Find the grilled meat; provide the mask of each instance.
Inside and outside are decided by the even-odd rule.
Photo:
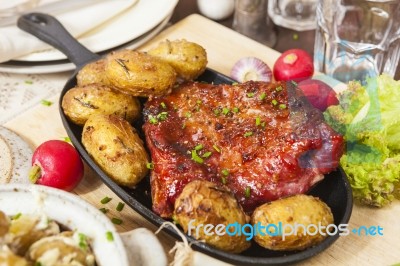
[[[294,83],[270,83],[250,81],[242,84],[232,85],[213,85],[193,82],[184,84],[176,88],[170,95],[149,100],[144,108],[145,120],[143,127],[154,167],[151,174],[151,186],[154,211],[163,217],[171,217],[173,210],[174,202],[186,184],[193,180],[201,179],[224,184],[229,187],[246,212],[250,212],[263,203],[287,196],[307,192],[314,184],[323,179],[323,175],[335,169],[343,152],[343,138],[325,123],[321,113],[310,104]]]

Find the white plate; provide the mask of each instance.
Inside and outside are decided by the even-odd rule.
[[[166,17],[172,13],[179,0],[139,0],[136,4],[124,12],[103,25],[93,30],[78,38],[79,41],[90,50],[96,53],[107,50],[125,44],[142,35],[148,32],[165,20]],[[66,59],[65,55],[55,49],[54,49],[33,53],[14,60],[28,62],[40,62]]]
[[[75,65],[69,62],[67,63],[56,63],[52,64],[50,60],[49,64],[31,64],[32,62],[26,62],[30,64],[24,65],[22,61],[21,64],[9,62],[0,65],[0,72],[22,74],[35,74],[52,73],[56,73],[65,71],[69,71],[75,69]],[[173,13],[170,13],[162,22],[153,29],[144,35],[118,48],[134,49],[142,45],[151,39],[161,31],[168,23]]]

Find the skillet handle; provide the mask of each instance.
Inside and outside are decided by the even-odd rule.
[[[63,26],[57,19],[50,15],[41,13],[29,13],[21,16],[18,20],[17,24],[19,28],[35,36],[41,40],[63,52],[77,67],[78,69],[90,62],[100,58],[100,56],[90,51],[76,40]]]

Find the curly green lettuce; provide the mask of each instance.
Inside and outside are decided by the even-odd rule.
[[[367,85],[363,86],[357,82],[350,82],[346,91],[339,95],[339,105],[329,107],[324,113],[325,120],[336,130],[345,136],[346,143],[346,153],[341,157],[340,163],[347,175],[353,190],[354,199],[366,204],[379,207],[385,206],[400,194],[400,83],[385,74],[376,78],[368,80]]]

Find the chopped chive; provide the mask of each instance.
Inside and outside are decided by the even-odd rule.
[[[160,104],[163,109],[166,109],[167,107],[165,103],[163,102],[160,103]]]
[[[217,117],[220,113],[220,110],[218,109],[214,109],[214,113]]]
[[[40,261],[36,261],[34,265],[35,266],[43,266],[41,262]]]
[[[150,123],[153,124],[157,124],[158,122],[157,118],[153,117],[155,116],[149,115],[148,118]]]
[[[282,86],[278,86],[275,90],[278,92],[283,90]]]
[[[173,213],[172,218],[174,224],[179,224],[179,222],[175,214],[174,215]]]
[[[201,156],[204,158],[209,158],[212,154],[213,153],[209,151],[205,153]]]
[[[225,169],[224,168],[221,172],[223,176],[228,176],[230,174],[229,170]]]
[[[251,191],[251,189],[248,185],[245,190],[245,197],[248,198],[250,197]]]
[[[78,233],[79,242],[78,244],[79,246],[82,250],[86,250],[88,246],[87,239],[86,235],[85,235],[82,233]]]
[[[51,106],[53,103],[50,101],[46,100],[42,100],[41,103],[42,105],[47,106]]]
[[[160,121],[165,121],[166,120],[168,116],[168,112],[162,112],[157,115],[157,119],[162,120]]]
[[[239,112],[239,108],[238,107],[234,107],[232,110],[233,113],[238,113]]]
[[[279,108],[282,109],[286,109],[286,104],[279,104]]]
[[[247,94],[248,99],[249,98],[253,98],[255,94],[254,92],[250,92],[248,93]]]
[[[25,80],[25,84],[29,84],[29,85],[33,84],[33,81],[31,80]]]
[[[115,224],[119,225],[123,223],[123,221],[121,219],[117,218],[112,218],[111,220],[113,224]]]
[[[261,124],[261,127],[264,128],[265,128],[265,124],[266,125],[264,120]]]
[[[259,100],[264,100],[266,96],[266,93],[264,92],[259,96]]]
[[[297,41],[299,39],[299,35],[296,33],[294,33],[293,36],[293,40]]]
[[[221,182],[225,185],[227,182],[226,177],[222,177],[221,180]]]
[[[214,143],[213,147],[215,151],[216,150],[218,153],[222,153],[221,152],[220,148],[216,145]]]
[[[114,239],[112,232],[108,231],[106,233],[106,237],[107,241],[112,242]]]
[[[278,104],[277,100],[274,99],[270,102],[275,106]]]
[[[100,208],[99,210],[103,213],[105,214],[106,213],[110,210],[106,208]]]
[[[202,144],[198,144],[197,147],[196,145],[194,149],[197,151],[202,150],[204,146]]]
[[[110,202],[112,199],[112,198],[105,196],[107,197],[105,197],[100,201],[102,204],[106,204]]]
[[[291,83],[296,86],[297,86],[297,83],[296,82],[292,80]]]
[[[120,202],[119,202],[116,208],[117,211],[120,212],[122,211],[125,205],[124,203]]]
[[[226,115],[230,112],[230,109],[225,107],[226,108],[223,108],[222,112],[225,116]]]
[[[258,126],[261,124],[261,120],[260,117],[256,117],[255,122],[257,127]]]
[[[154,168],[154,164],[150,162],[146,163],[146,168],[150,170],[152,170]]]
[[[185,115],[186,118],[190,118],[191,116],[191,112],[186,112]]]
[[[70,143],[71,143],[71,139],[68,137],[64,137],[64,141]]]
[[[197,100],[196,103],[197,105],[201,105],[202,103],[202,101],[201,100]]]
[[[233,82],[232,85],[235,86],[239,84],[238,82]]]
[[[18,213],[12,217],[12,220],[16,220],[21,217],[22,213]]]
[[[192,160],[193,160],[198,163],[201,164],[205,161],[198,155],[196,150],[192,150],[191,152],[191,156]]]
[[[249,137],[253,135],[253,132],[251,131],[249,131],[245,133],[244,136],[245,137]]]
[[[185,122],[183,123],[181,128],[184,129],[186,127],[186,123]]]

